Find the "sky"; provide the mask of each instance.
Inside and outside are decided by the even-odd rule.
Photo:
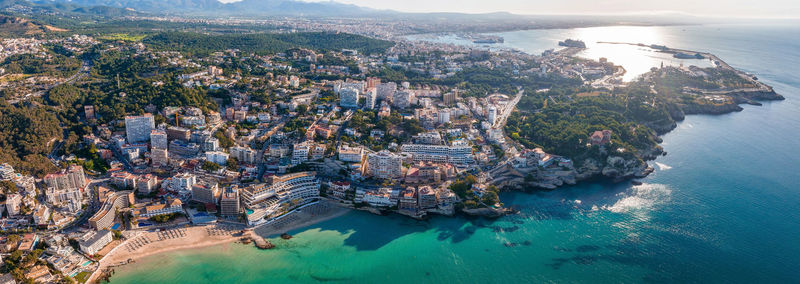
[[[517,14],[625,14],[642,13],[646,14],[661,13],[678,13],[702,16],[757,18],[800,18],[800,0],[337,0],[336,2],[353,4],[378,9],[387,9],[406,12],[455,12],[468,13],[511,12]],[[318,2],[327,0],[303,0]]]

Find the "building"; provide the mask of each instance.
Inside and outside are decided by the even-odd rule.
[[[125,116],[125,123],[127,139],[128,143],[134,144],[132,143],[147,142],[150,138],[150,133],[155,127],[154,117],[150,114],[146,114],[141,116]]]
[[[124,171],[119,171],[121,172],[116,172],[112,173],[110,179],[113,184],[118,188],[123,189],[136,189],[138,180],[136,176],[128,172]]]
[[[400,155],[394,154],[386,150],[383,150],[377,153],[372,153],[368,154],[367,163],[368,172],[371,176],[382,179],[388,179],[397,178],[402,176],[402,158]]]
[[[488,122],[492,125],[496,122],[497,112],[497,108],[493,106],[490,106],[488,109],[488,113],[487,118]]]
[[[200,151],[200,147],[198,144],[185,142],[182,140],[173,140],[169,145],[169,152],[174,155],[185,157],[193,157],[197,155]]]
[[[94,255],[113,240],[113,236],[112,232],[106,229],[96,231],[90,231],[85,234],[78,239],[79,246],[82,251],[88,255]]]
[[[168,200],[164,203],[146,206],[141,210],[139,216],[145,218],[149,218],[155,216],[168,214],[179,213],[183,213],[182,203],[179,199],[173,198]]]
[[[415,213],[419,210],[418,204],[417,191],[414,187],[408,187],[400,193],[400,198],[398,204],[398,210],[405,211]]]
[[[53,187],[48,187],[45,191],[45,196],[48,203],[55,206],[62,207],[67,207],[69,211],[74,212],[78,211],[81,207],[83,195],[80,189],[73,189],[57,190]]]
[[[82,167],[77,165],[73,165],[59,173],[49,174],[44,177],[44,181],[48,188],[53,188],[58,191],[63,190],[68,190],[83,189],[87,185],[87,181]]]
[[[150,134],[150,140],[151,150],[154,149],[167,149],[168,147],[168,136],[166,130],[160,129],[155,129],[157,130],[152,130]]]
[[[440,133],[435,131],[430,131],[432,132],[427,132],[418,134],[412,137],[415,142],[415,143],[419,144],[436,145],[441,145],[443,141],[441,136]]]
[[[338,150],[338,156],[339,160],[345,162],[349,162],[360,163],[363,158],[364,152],[363,148],[357,146],[355,147],[350,147],[345,145],[341,145]]]
[[[158,178],[151,174],[147,174],[139,177],[137,183],[136,188],[139,193],[145,194],[149,194],[154,191],[158,188]]]
[[[125,208],[135,203],[134,200],[134,196],[132,191],[118,191],[110,194],[101,207],[89,220],[90,226],[96,230],[100,230],[110,228],[113,224],[117,209]]]
[[[432,209],[437,207],[437,193],[429,186],[420,186],[417,193],[418,201],[418,205],[420,209]]]
[[[248,147],[241,147],[235,146],[237,147],[231,147],[229,150],[231,157],[236,158],[240,163],[251,164],[257,163],[256,162],[257,151],[254,150]]]
[[[340,93],[340,106],[346,108],[357,108],[360,96],[360,92],[358,89],[347,87],[349,88],[344,88],[340,90],[339,95]]]
[[[389,207],[397,205],[397,203],[392,201],[391,194],[391,189],[386,188],[382,188],[376,191],[364,191],[361,201],[367,203],[373,207]]]
[[[303,143],[299,144],[295,144],[293,147],[292,157],[291,162],[292,165],[298,165],[304,162],[308,161],[309,156],[311,149],[309,143]]]
[[[458,98],[458,94],[457,91],[454,90],[454,91],[443,94],[443,97],[442,97],[444,104],[449,105],[455,104]]]
[[[377,95],[378,99],[383,100],[392,100],[397,89],[397,84],[393,82],[388,82],[386,83],[382,83],[377,85],[376,87]]]
[[[206,152],[205,155],[207,160],[211,162],[215,163],[219,165],[226,165],[230,155],[226,153],[222,152],[214,151],[216,152]]]
[[[239,216],[241,211],[240,204],[239,188],[235,185],[225,189],[222,193],[220,200],[220,215],[227,217],[235,217]]]
[[[319,199],[319,195],[320,183],[316,177],[316,172],[300,172],[281,176],[270,176],[265,183],[261,184],[252,185],[241,191],[241,201],[247,208],[251,210],[247,215],[247,224],[254,225],[265,222],[268,218],[277,216],[297,207]]]
[[[374,88],[372,88],[367,90],[364,94],[365,98],[365,105],[364,107],[371,110],[375,108],[377,100],[377,90]]]
[[[186,173],[182,173],[172,177],[167,180],[167,189],[172,191],[179,192],[186,192],[191,191],[196,182],[196,176],[192,174]]]
[[[42,204],[38,204],[40,205],[37,205],[32,215],[33,215],[33,221],[37,226],[41,228],[44,227],[46,228],[50,219],[50,215],[51,211],[50,208]]]
[[[169,140],[180,140],[189,141],[191,137],[191,130],[189,129],[175,126],[171,126],[166,129],[167,135]]]
[[[311,146],[310,160],[315,161],[323,159],[325,155],[325,151],[326,149],[323,145],[315,143]]]
[[[350,183],[348,182],[338,181],[334,181],[329,183],[329,194],[335,197],[340,199],[344,199],[345,198],[348,191],[350,191]]]
[[[601,146],[606,144],[610,142],[611,141],[611,137],[612,131],[610,130],[603,130],[601,131],[596,131],[591,135],[590,140],[592,145],[599,145]]]
[[[201,147],[203,151],[218,151],[220,146],[219,145],[219,141],[217,138],[211,137],[209,138],[208,138],[202,143],[202,147]]]
[[[432,145],[416,144],[405,144],[401,146],[401,151],[404,153],[411,154],[415,162],[421,161],[426,162],[445,163],[449,163],[462,166],[473,163],[474,159],[472,152],[472,147],[466,145],[458,146]]]
[[[410,184],[423,183],[439,183],[447,179],[455,176],[455,170],[453,166],[449,164],[439,164],[420,162],[408,168],[405,178],[405,182]]]
[[[209,204],[216,204],[219,196],[219,188],[217,183],[212,181],[199,181],[192,186],[192,200],[202,203]]]
[[[168,151],[169,150],[165,149],[154,148],[151,152],[150,159],[151,157],[151,166],[156,167],[163,167],[169,165]]]
[[[405,90],[397,92],[394,94],[393,105],[396,107],[400,109],[404,109],[410,107],[415,101],[416,100],[414,92],[408,90]]]
[[[19,193],[8,194],[7,197],[5,206],[9,216],[15,216],[19,214],[22,201],[22,197]]]

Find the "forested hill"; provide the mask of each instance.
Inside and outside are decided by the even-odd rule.
[[[144,38],[143,43],[157,50],[179,51],[196,55],[203,55],[228,49],[238,49],[243,52],[249,53],[268,54],[282,52],[292,48],[302,47],[322,51],[349,49],[355,49],[364,54],[380,53],[393,46],[393,42],[375,39],[352,34],[315,32],[303,33],[269,34],[271,33],[226,35],[211,35],[196,33],[174,32],[164,32]]]

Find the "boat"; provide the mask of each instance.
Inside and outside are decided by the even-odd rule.
[[[638,186],[638,185],[642,185],[643,183],[640,181],[632,180],[634,181],[631,181],[632,184]]]

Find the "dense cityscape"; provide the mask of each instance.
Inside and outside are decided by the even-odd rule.
[[[742,110],[739,104],[783,98],[752,75],[736,70],[712,54],[655,46],[641,46],[665,54],[709,60],[712,67],[661,66],[631,82],[622,81],[626,70],[604,58],[596,61],[575,56],[586,48],[582,41],[569,39],[539,55],[489,46],[503,38],[482,38],[475,34],[460,35],[483,45],[468,46],[405,38],[412,33],[437,32],[431,25],[364,20],[201,20],[133,15],[125,20],[225,26],[276,27],[278,34],[235,35],[195,32],[103,33],[60,30],[53,26],[44,34],[2,36],[0,42],[0,109],[5,114],[0,120],[0,188],[3,194],[0,244],[4,266],[0,283],[92,283],[109,276],[113,268],[139,257],[195,244],[200,246],[235,241],[255,244],[260,248],[275,247],[264,238],[285,233],[357,209],[380,215],[399,214],[422,221],[434,215],[467,215],[494,218],[516,212],[497,197],[502,190],[552,190],[596,177],[621,182],[647,176],[654,169],[646,162],[664,154],[659,136],[669,131],[688,114],[719,114]]]

